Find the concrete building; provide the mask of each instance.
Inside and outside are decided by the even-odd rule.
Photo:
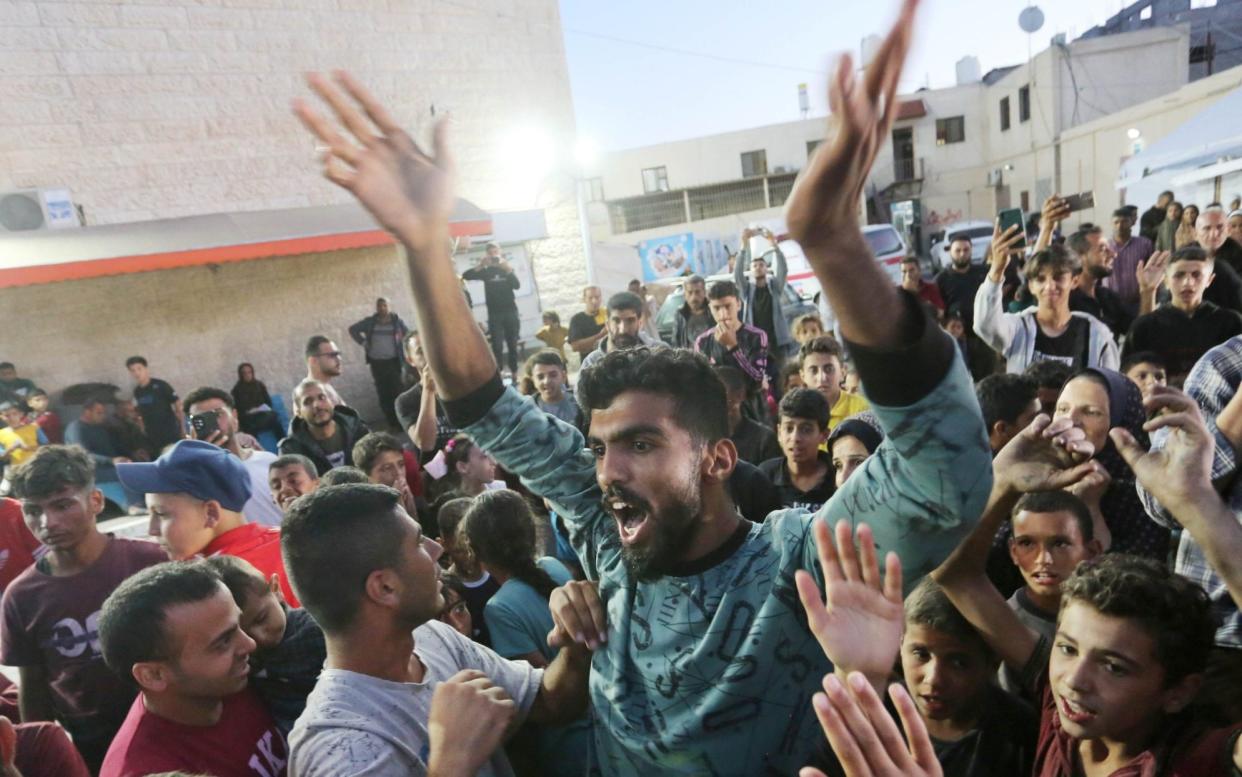
[[[1127,6],[1102,24],[1088,30],[1080,37],[1087,39],[1152,28],[1188,25],[1190,30],[1189,77],[1193,81],[1221,72],[1242,63],[1242,4],[1228,0],[1140,0]]]
[[[1028,63],[980,74],[977,61],[968,56],[959,63],[957,85],[903,95],[891,138],[879,155],[867,192],[869,220],[890,221],[894,207],[908,206],[915,216],[907,242],[925,252],[932,236],[948,224],[965,220],[992,220],[999,208],[1016,207],[1036,211],[1052,192],[1071,193],[1079,180],[1096,180],[1115,174],[1123,153],[1097,161],[1101,169],[1084,170],[1085,160],[1076,155],[1070,168],[1063,159],[1062,138],[1075,129],[1176,91],[1188,82],[1189,36],[1184,27],[1151,29],[1066,43],[1058,37]],[[825,119],[816,118],[612,153],[601,163],[593,190],[604,201],[589,210],[596,255],[608,263],[624,262],[631,274],[639,269],[633,247],[655,237],[692,232],[697,242],[725,243],[735,251],[738,231],[747,224],[775,218],[815,144],[824,137]],[[1096,191],[1098,207],[1112,209],[1115,196],[1111,186]],[[1144,78],[1133,78],[1134,62],[1143,61]]]
[[[426,134],[436,115],[454,114],[451,139],[459,165],[459,194],[483,215],[463,220],[458,234],[474,238],[473,256],[485,239],[498,239],[523,271],[524,336],[534,335],[540,308],[571,309],[586,276],[571,174],[515,168],[514,132],[526,127],[555,148],[572,148],[573,112],[556,0],[511,0],[474,6],[420,0],[234,0],[221,6],[169,0],[19,1],[0,4],[0,190],[68,190],[84,226],[45,234],[0,232],[0,305],[10,314],[0,355],[50,391],[86,380],[128,385],[123,359],[134,352],[147,356],[155,372],[183,391],[204,384],[231,387],[237,362],[252,361],[272,391],[285,393],[306,369],[301,355],[306,336],[320,331],[334,338],[347,356],[341,392],[369,418],[380,417],[363,355],[346,335],[346,326],[373,311],[374,297],[385,294],[407,322],[414,317],[397,249],[351,208],[349,195],[322,179],[312,139],[290,112],[291,98],[310,95],[301,75],[308,70],[348,69],[369,85],[413,134]],[[241,213],[248,218],[233,222],[214,215]],[[482,293],[473,295],[482,321]]]

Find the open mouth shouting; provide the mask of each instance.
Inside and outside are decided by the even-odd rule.
[[[1062,720],[1068,722],[1081,726],[1087,725],[1096,718],[1096,712],[1087,707],[1075,702],[1064,696],[1061,696],[1058,701],[1058,710]]]
[[[651,527],[651,509],[649,503],[622,489],[611,489],[603,498],[604,509],[612,515],[617,523],[619,535],[623,545],[628,547],[638,543],[649,534]]]

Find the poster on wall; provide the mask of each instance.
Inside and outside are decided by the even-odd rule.
[[[648,240],[638,244],[638,248],[644,281],[657,281],[694,273],[695,245],[694,233],[682,233]]]

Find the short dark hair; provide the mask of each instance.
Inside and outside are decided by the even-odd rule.
[[[178,605],[197,603],[209,599],[222,590],[222,582],[217,573],[202,560],[194,561],[169,561],[143,569],[122,582],[105,600],[99,616],[98,633],[102,653],[107,666],[123,678],[131,679],[134,663],[174,659],[174,647],[164,629],[167,610]]]
[[[912,254],[909,254],[902,258],[901,264],[913,264],[917,266],[921,266],[921,262],[917,256]]]
[[[1082,257],[1090,252],[1092,245],[1089,238],[1094,235],[1102,234],[1102,229],[1095,226],[1084,226],[1072,234],[1068,237],[1066,243],[1070,251],[1077,256]]]
[[[367,577],[376,570],[400,566],[405,530],[396,512],[400,498],[398,492],[385,486],[369,484],[345,484],[322,488],[301,497],[293,503],[281,524],[281,543],[282,557],[290,583],[303,606],[326,633],[339,633],[349,628],[356,615]]]
[[[1046,271],[1051,272],[1054,278],[1064,273],[1073,274],[1077,269],[1074,259],[1063,246],[1053,245],[1046,249],[1038,251],[1027,260],[1024,269],[1024,277],[1029,281],[1037,278],[1041,273]]]
[[[1115,209],[1112,214],[1113,218],[1130,218],[1130,210],[1126,207],[1120,207],[1122,208]]]
[[[825,431],[828,427],[831,411],[826,398],[817,390],[805,388],[795,388],[784,395],[779,404],[779,417],[784,418],[797,418],[814,420]]]
[[[5,369],[11,369],[16,370],[15,366],[12,362],[6,361],[2,361],[4,362],[0,362],[0,370]]]
[[[1071,602],[1080,602],[1107,616],[1134,621],[1155,640],[1158,659],[1165,669],[1167,687],[1188,675],[1203,672],[1214,645],[1216,625],[1207,594],[1200,585],[1174,572],[1166,565],[1149,559],[1121,554],[1107,554],[1082,562],[1062,586],[1062,615]]]
[[[1039,513],[1067,513],[1072,514],[1078,524],[1083,541],[1088,542],[1094,539],[1094,530],[1093,521],[1089,508],[1080,498],[1067,491],[1052,491],[1026,493],[1017,503],[1011,513],[1011,521],[1022,512]]]
[[[319,348],[322,344],[331,342],[330,338],[320,334],[310,336],[306,344],[305,351],[305,356],[309,357],[318,355]]]
[[[714,367],[715,374],[721,379],[727,393],[742,392],[746,392],[748,388],[746,377],[739,368],[728,365],[722,365]]]
[[[1157,199],[1167,196],[1167,197],[1172,198],[1175,196],[1173,191],[1169,190],[1165,190],[1159,194]]]
[[[1023,375],[1011,374],[992,374],[977,383],[976,392],[987,430],[991,431],[992,427],[999,421],[1004,421],[1012,425],[1037,396],[1037,387],[1034,380]]]
[[[1053,389],[1059,392],[1074,373],[1072,367],[1062,362],[1054,360],[1040,360],[1029,365],[1023,374],[1035,381],[1038,389]]]
[[[311,480],[319,480],[319,476],[317,468],[312,460],[305,456],[300,454],[284,454],[279,456],[269,464],[269,473],[273,470],[294,465],[300,466]]]
[[[548,366],[554,366],[559,368],[563,371],[567,371],[567,366],[563,357],[556,350],[549,348],[544,348],[536,352],[528,358],[524,366],[526,374],[532,374],[535,366],[539,365]]]
[[[623,291],[612,295],[608,300],[606,309],[610,312],[624,310],[635,312],[641,317],[644,313],[644,302],[638,295],[628,291]]]
[[[728,437],[727,404],[724,386],[706,358],[700,354],[682,349],[638,347],[607,352],[602,359],[581,373],[578,385],[579,402],[586,412],[609,407],[620,394],[630,391],[645,391],[670,397],[674,403],[674,417],[678,425],[689,432],[694,441],[708,443]]]
[[[1184,261],[1195,261],[1206,262],[1210,264],[1214,264],[1213,260],[1202,247],[1196,244],[1184,246],[1173,253],[1168,260],[1168,267],[1172,267],[1176,263]]]
[[[437,523],[441,537],[450,536],[455,536],[459,526],[474,501],[473,497],[458,497],[446,501],[440,506],[436,516]]]
[[[953,604],[940,585],[929,575],[924,577],[906,597],[903,606],[905,623],[922,626],[948,635],[976,646],[989,661],[995,660],[993,653],[982,636]]]
[[[93,487],[95,480],[95,464],[89,454],[82,448],[76,445],[49,445],[39,447],[32,456],[15,469],[10,477],[14,496],[20,499],[39,499],[51,496],[66,487],[80,490]]]
[[[219,554],[201,560],[203,564],[212,569],[228,589],[238,607],[243,609],[250,597],[263,595],[269,592],[268,581],[260,571],[249,562],[239,557],[225,554]]]
[[[1153,351],[1135,351],[1128,354],[1122,359],[1119,371],[1124,374],[1128,372],[1132,367],[1142,363],[1150,363],[1162,369],[1167,369],[1167,363],[1162,355]]]
[[[822,354],[836,357],[840,363],[844,361],[844,352],[837,340],[830,335],[820,335],[809,340],[803,344],[799,350],[799,356],[798,360],[800,365],[810,354]]]
[[[403,454],[403,449],[399,440],[391,434],[384,432],[371,432],[359,439],[352,450],[352,459],[355,465],[369,477],[371,469],[377,457],[383,452],[394,451]]]
[[[48,397],[48,392],[41,388],[35,388],[28,393],[28,397]]]
[[[741,295],[737,286],[733,281],[727,280],[721,280],[713,283],[708,290],[708,299],[716,301],[732,297],[741,300]]]
[[[184,399],[182,405],[184,413],[189,414],[192,406],[201,402],[212,399],[218,399],[224,402],[227,407],[231,409],[235,409],[235,403],[230,393],[221,389],[210,387],[200,387],[190,392]]]
[[[683,286],[694,285],[705,285],[706,281],[701,275],[694,274],[687,277],[683,282]]]
[[[355,466],[344,465],[332,468],[320,478],[320,486],[324,487],[354,483],[371,483],[368,473]]]
[[[149,366],[147,360],[143,356],[137,355],[128,357],[125,364],[127,368],[135,364],[140,364],[145,367]]]
[[[949,240],[948,245],[958,242],[967,242],[973,246],[973,240],[965,233],[960,232],[953,235]]]

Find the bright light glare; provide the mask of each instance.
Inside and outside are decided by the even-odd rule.
[[[552,140],[548,133],[534,126],[517,127],[502,139],[500,148],[502,164],[513,180],[528,184],[536,184],[551,172],[555,161],[555,148]]]
[[[595,142],[589,138],[579,138],[575,144],[574,151],[574,157],[580,167],[585,169],[593,166],[597,160],[598,156],[598,148]]]
[[[1137,140],[1142,134],[1140,130],[1136,128],[1131,128],[1127,130],[1127,135],[1129,139],[1133,140]]]

